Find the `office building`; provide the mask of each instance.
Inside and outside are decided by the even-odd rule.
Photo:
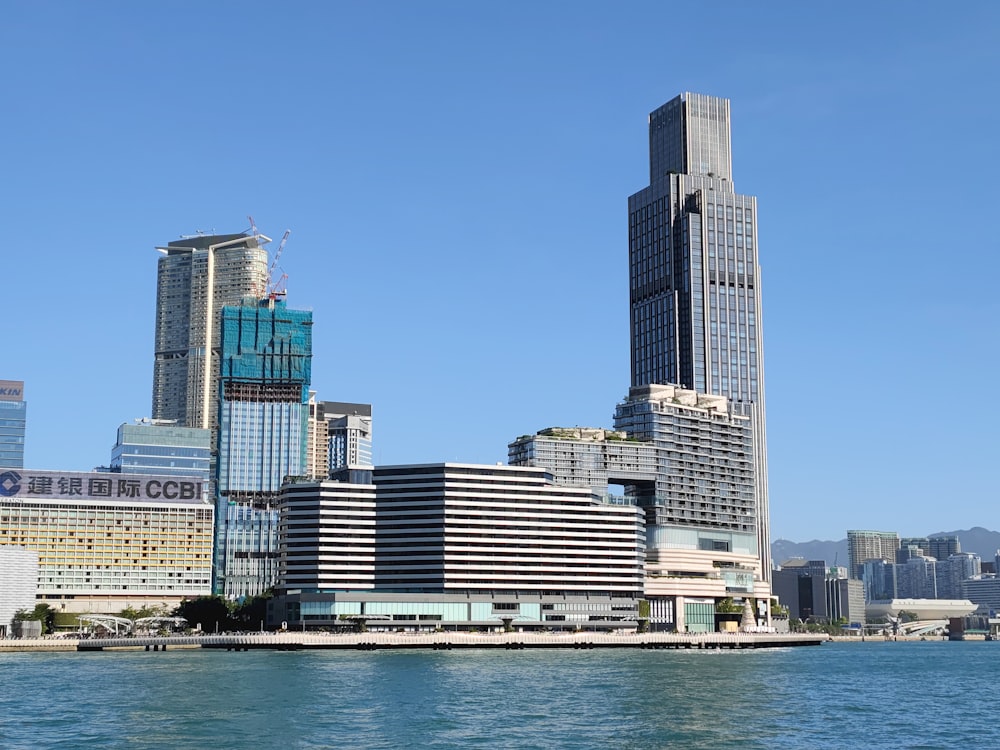
[[[962,581],[961,585],[962,599],[970,600],[977,605],[977,611],[982,614],[987,614],[991,617],[995,617],[996,613],[1000,613],[1000,577],[993,575],[979,575]]]
[[[862,563],[859,577],[863,584],[866,601],[877,601],[897,599],[899,595],[898,565],[883,559],[868,559]]]
[[[26,414],[27,404],[24,398],[24,381],[0,380],[0,470],[24,468],[24,451],[26,427]]]
[[[510,465],[542,467],[551,473],[557,484],[589,488],[596,497],[637,505],[644,514],[646,539],[645,595],[650,605],[650,623],[656,629],[715,630],[714,607],[717,600],[728,597],[759,600],[758,615],[766,620],[770,589],[761,569],[757,545],[752,421],[731,411],[726,397],[709,395],[670,385],[631,387],[628,398],[617,406],[614,431],[597,428],[549,428],[531,436],[522,436],[508,446]],[[608,490],[613,486],[622,486],[625,497],[613,497]]]
[[[37,599],[62,611],[116,613],[127,607],[176,606],[183,599],[210,594],[213,508],[205,499],[202,479],[195,477],[56,472],[26,470],[6,473],[0,484],[0,545],[15,545],[34,551],[38,555]]]
[[[116,442],[112,450],[110,469],[113,473],[130,474],[149,474],[195,476],[200,478],[208,489],[210,476],[211,431],[206,429],[183,427],[170,420],[138,419],[132,424],[124,423],[118,429]]]
[[[632,386],[673,383],[694,391],[727,397],[733,411],[749,417],[753,424],[756,547],[763,576],[769,578],[770,568],[763,353],[760,275],[758,259],[756,198],[735,192],[732,176],[729,100],[685,92],[649,115],[650,185],[628,198],[631,366]]]
[[[272,616],[290,623],[330,626],[347,617],[375,617],[401,627],[499,627],[504,619],[521,627],[600,627],[635,626],[643,582],[643,543],[640,511],[634,506],[604,503],[593,498],[589,489],[557,486],[541,468],[444,464],[375,467],[371,487],[351,482],[292,483],[283,488],[283,556],[287,578],[281,581]],[[359,590],[366,582],[374,559],[374,584],[368,592]],[[374,525],[369,511],[374,490]],[[363,471],[349,479],[364,479]]]
[[[779,570],[773,571],[772,578],[773,593],[778,596],[780,603],[789,609],[789,617],[805,621],[835,623],[839,621],[851,625],[865,624],[865,595],[862,581],[848,578],[846,569],[838,566],[827,566],[825,561],[796,559],[784,562]]]
[[[322,402],[324,417],[327,423],[329,469],[335,471],[347,466],[372,466],[372,408],[370,404],[364,404],[340,402]]]
[[[157,248],[162,255],[158,262],[152,401],[152,418],[158,420],[173,420],[180,426],[213,429],[218,407],[218,358],[222,310],[225,305],[239,304],[244,297],[265,297],[268,273],[266,245],[271,239],[259,234],[193,235]]]
[[[860,579],[862,575],[862,564],[868,560],[880,560],[895,561],[896,553],[900,546],[900,540],[897,532],[887,532],[864,530],[848,530],[847,534],[849,565],[849,570],[851,577]]]
[[[981,558],[975,553],[956,553],[943,560],[938,560],[935,570],[936,586],[939,598],[948,599],[960,599],[965,598],[962,589],[962,584],[965,580],[982,575]]]
[[[278,544],[278,493],[286,477],[303,476],[306,467],[312,347],[312,312],[289,309],[283,300],[265,298],[223,308],[220,342],[221,351],[220,364],[217,474],[215,592],[231,598],[257,595],[274,586],[277,580]]]
[[[372,408],[370,404],[317,401],[314,393],[310,393],[307,462],[305,476],[321,479],[328,477],[331,473],[350,466],[365,466],[370,468],[373,464],[372,443]]]
[[[279,583],[282,589],[357,591],[370,591],[375,587],[376,498],[375,487],[371,482],[371,470],[369,469],[355,481],[293,481],[283,486],[281,495],[279,529]]]
[[[7,637],[11,632],[11,626],[14,615],[21,610],[30,610],[35,607],[38,584],[38,552],[19,546],[0,546],[0,638]]]

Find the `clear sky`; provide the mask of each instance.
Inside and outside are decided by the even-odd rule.
[[[799,540],[843,537],[847,527],[920,534],[980,525],[997,528],[997,397],[1000,249],[992,224],[998,213],[1000,3],[960,3],[488,3],[24,2],[0,8],[3,115],[0,379],[25,380],[28,404],[27,467],[83,471],[108,462],[118,424],[150,414],[157,246],[199,230],[226,233],[248,229],[248,214],[272,238],[293,230],[281,260],[290,305],[315,311],[313,385],[320,399],[373,403],[376,463],[505,461],[508,441],[547,426],[607,426],[629,383],[626,197],[648,184],[647,113],[684,90],[730,98],[735,190],[758,196],[763,289],[772,536]]]

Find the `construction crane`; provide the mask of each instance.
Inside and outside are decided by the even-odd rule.
[[[290,230],[286,230],[275,253],[267,275],[268,291],[269,299],[274,300],[278,296],[285,296],[286,290],[282,287],[282,283],[287,279],[287,274],[283,273],[277,281],[273,280],[275,271],[290,234]]]

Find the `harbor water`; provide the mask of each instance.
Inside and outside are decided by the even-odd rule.
[[[994,689],[1000,681],[1000,642],[886,642],[830,643],[817,647],[732,651],[575,650],[347,651],[185,651],[94,653],[0,653],[0,748],[188,748],[228,750],[282,748],[368,750],[387,748],[784,748],[947,748],[997,745],[1000,734],[993,717]]]

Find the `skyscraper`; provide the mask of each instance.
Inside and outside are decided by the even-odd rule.
[[[769,577],[770,563],[760,278],[757,251],[757,210],[755,197],[735,193],[732,178],[729,100],[685,92],[649,114],[650,185],[629,198],[630,337],[632,385],[677,384],[697,392],[726,396],[734,412],[751,417],[753,425],[757,543],[763,575]]]
[[[848,530],[847,534],[849,565],[849,575],[853,578],[862,578],[863,564],[868,560],[888,560],[891,564],[896,558],[896,552],[900,547],[900,541],[898,533],[866,530]]]
[[[264,235],[229,234],[188,236],[158,249],[163,255],[158,262],[158,270],[152,400],[152,418],[159,420],[174,420],[181,426],[212,429],[218,406],[218,360],[222,307],[239,303],[245,296],[264,297],[268,274],[266,244],[271,240]],[[206,349],[211,352],[210,367],[206,378]]]
[[[0,380],[0,469],[24,468],[24,446],[26,427],[26,402],[24,398],[24,383],[19,381]]]
[[[265,298],[222,309],[217,476],[218,495],[216,519],[215,592],[234,597],[260,594],[276,582],[278,553],[278,492],[286,476],[303,476],[307,466],[307,437],[312,348],[312,312],[287,308],[285,301]]]

